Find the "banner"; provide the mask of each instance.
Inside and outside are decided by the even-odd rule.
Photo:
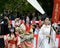
[[[54,5],[52,17],[52,21],[58,23],[59,23],[60,19],[59,20],[60,16],[60,0],[54,0]]]

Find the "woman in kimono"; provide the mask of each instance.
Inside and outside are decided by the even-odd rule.
[[[16,18],[15,21],[15,28],[20,26],[21,20],[18,18]]]
[[[10,34],[4,35],[5,47],[6,48],[17,48],[19,46],[20,42],[20,37],[18,36],[16,36],[14,29],[15,28],[11,28],[10,30]]]
[[[50,18],[46,18],[43,25],[42,26],[39,32],[38,43],[38,48],[54,48],[55,47],[55,43],[54,45],[55,41],[55,37],[56,33],[55,32],[51,26],[49,19]]]
[[[21,39],[21,45],[20,43],[21,47],[22,48],[33,48],[33,42],[32,44],[33,38],[33,31],[32,26],[29,31],[30,32],[26,32],[25,29],[22,29],[23,32],[24,30],[24,33],[19,37],[23,37]],[[22,25],[21,28],[23,27]],[[21,31],[22,30],[20,30],[20,31]]]

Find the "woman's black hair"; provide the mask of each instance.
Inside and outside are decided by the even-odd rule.
[[[12,26],[12,24],[10,29],[14,29],[14,33],[13,31],[15,37],[16,37],[15,30],[14,26],[13,28]],[[9,34],[10,36],[11,38],[11,30]]]
[[[45,17],[44,20],[47,18],[48,18],[50,17]]]

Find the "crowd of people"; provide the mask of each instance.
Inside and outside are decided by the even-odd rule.
[[[52,48],[53,47],[54,48],[55,46],[54,42],[55,44],[55,39],[56,33],[59,34],[60,30],[59,32],[59,27],[60,25],[57,25],[55,22],[53,25],[47,16],[43,21],[40,19],[39,18],[40,22],[35,23],[35,22],[37,19],[38,18],[34,16],[35,14],[31,14],[33,15],[33,17],[30,17],[29,14],[25,17],[24,16],[18,17],[17,17],[13,20],[15,21],[14,25],[12,24],[7,15],[4,15],[4,17],[0,23],[0,29],[1,31],[0,32],[1,36],[0,34],[0,39],[3,39],[0,41],[3,41],[2,44],[5,44],[0,47],[1,48],[34,48],[34,34],[38,34],[38,43],[39,41],[37,48]],[[31,23],[31,21],[32,21],[32,22]],[[36,48],[36,47],[35,46],[35,48]]]

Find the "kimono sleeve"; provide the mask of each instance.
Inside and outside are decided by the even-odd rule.
[[[38,35],[38,48],[40,48],[40,44],[43,38],[43,27],[41,27],[41,28]]]
[[[52,38],[55,45],[56,37],[56,33],[53,29],[52,32]]]
[[[41,39],[43,39],[43,35],[44,29],[43,31],[44,27],[42,26],[39,32],[38,37]]]

